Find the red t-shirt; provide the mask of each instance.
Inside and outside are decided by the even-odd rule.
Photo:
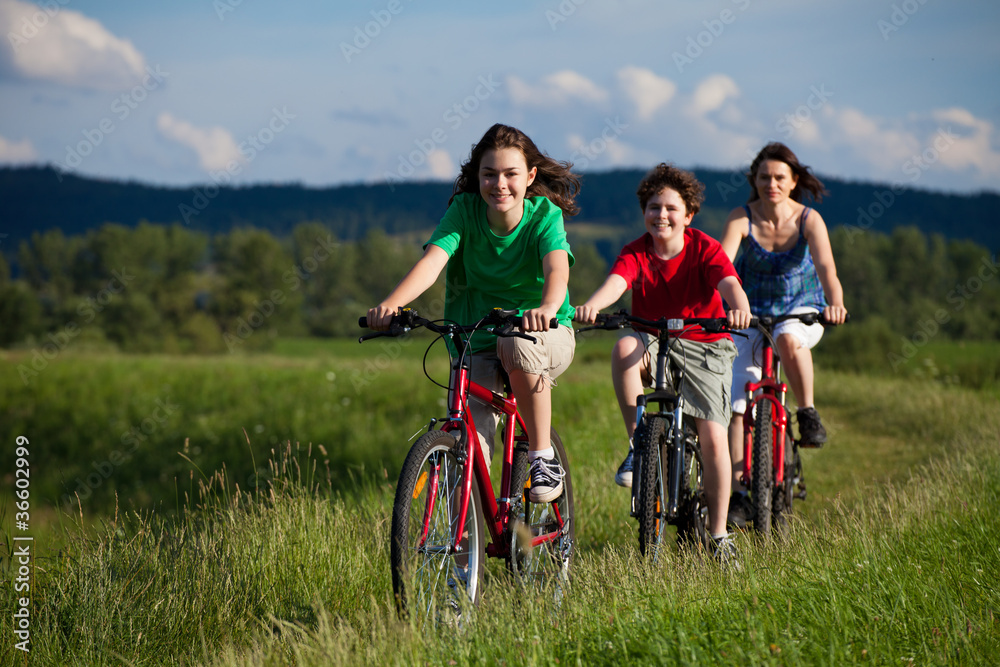
[[[739,276],[719,242],[699,230],[688,227],[684,233],[684,249],[669,261],[658,258],[653,251],[652,240],[648,233],[625,246],[609,272],[623,277],[632,291],[632,315],[652,320],[662,318],[720,318],[726,316],[721,296],[717,289],[719,282],[729,276]],[[707,333],[696,327],[681,337],[700,342],[712,342],[730,336],[720,333]]]

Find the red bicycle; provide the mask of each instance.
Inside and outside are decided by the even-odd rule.
[[[793,498],[805,500],[807,495],[798,443],[789,434],[786,402],[787,384],[780,381],[780,359],[774,351],[775,344],[772,333],[775,325],[786,320],[797,319],[808,325],[819,322],[825,326],[833,326],[819,312],[756,317],[751,321],[751,328],[756,328],[762,333],[763,353],[761,381],[746,383],[747,408],[743,422],[744,436],[744,467],[741,480],[749,492],[754,530],[765,536],[770,535],[773,525],[783,532],[787,527],[788,516],[792,511]]]
[[[408,308],[394,316],[389,331],[361,336],[360,342],[382,336],[398,336],[421,326],[438,334],[428,347],[441,338],[448,340],[454,352],[448,386],[440,385],[427,373],[425,353],[424,375],[447,391],[448,417],[431,419],[427,431],[411,447],[401,470],[394,499],[391,532],[390,555],[394,592],[398,611],[403,618],[417,616],[423,624],[453,621],[479,601],[485,557],[503,558],[516,581],[541,587],[552,587],[559,596],[567,583],[574,545],[574,503],[569,464],[563,444],[553,428],[550,442],[565,473],[562,495],[550,503],[530,503],[529,495],[528,437],[508,382],[502,396],[470,380],[471,355],[467,344],[476,331],[489,331],[499,337],[517,336],[534,341],[532,337],[515,329],[521,320],[518,312],[496,309],[473,325],[427,320]],[[493,406],[503,415],[502,470],[499,488],[496,493],[467,403],[473,397]],[[484,542],[488,528],[491,544]],[[358,323],[367,328],[366,317]]]

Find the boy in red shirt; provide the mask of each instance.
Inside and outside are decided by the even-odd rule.
[[[646,319],[700,317],[727,318],[731,329],[748,328],[751,316],[749,303],[732,263],[718,242],[690,225],[704,198],[704,186],[689,172],[661,163],[641,180],[637,193],[644,216],[646,234],[624,247],[606,280],[576,312],[576,321],[593,324],[599,311],[615,303],[627,290],[632,289],[632,315]],[[670,354],[684,359],[687,374],[681,390],[685,400],[685,413],[694,418],[702,451],[711,532],[722,558],[730,554],[733,546],[725,525],[732,477],[727,428],[730,421],[732,364],[737,352],[729,334],[712,334],[698,330],[684,333]],[[636,398],[651,381],[651,361],[657,354],[657,338],[638,330],[620,338],[612,354],[613,383],[629,439],[629,451],[614,479],[621,486],[632,487],[632,438],[636,425]],[[723,298],[731,309],[727,314],[723,307]]]

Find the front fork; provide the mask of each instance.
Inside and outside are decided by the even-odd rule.
[[[759,385],[749,386],[747,392],[747,402],[748,408],[745,412],[743,421],[744,441],[744,463],[741,483],[748,489],[751,487],[753,436],[755,419],[753,417],[755,410],[766,401],[773,403],[773,414],[777,416],[772,419],[773,438],[772,447],[772,459],[775,472],[774,477],[775,484],[779,484],[784,481],[785,459],[785,448],[784,444],[788,420],[784,402],[787,386],[783,383],[778,386],[780,398],[770,393],[763,393],[756,397],[752,395]]]

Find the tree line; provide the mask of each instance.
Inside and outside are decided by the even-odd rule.
[[[299,224],[281,238],[260,228],[242,228],[212,235],[175,225],[140,224],[134,228],[109,223],[80,235],[67,236],[57,229],[34,233],[17,251],[18,276],[14,279],[8,262],[0,255],[0,346],[29,348],[40,354],[68,347],[113,348],[128,352],[219,353],[266,349],[279,336],[357,336],[357,317],[386,295],[418,258],[427,231],[394,236],[375,229],[359,240],[343,240],[320,223]],[[866,325],[849,336],[860,355],[867,344],[904,353],[926,339],[1000,340],[1000,287],[996,257],[984,247],[967,240],[951,240],[906,226],[884,234],[853,225],[832,229],[831,240],[853,325]],[[569,225],[576,263],[571,272],[571,300],[581,303],[603,279],[609,266],[591,241],[575,241]],[[439,283],[414,304],[420,311],[439,316],[443,313],[444,286]]]

